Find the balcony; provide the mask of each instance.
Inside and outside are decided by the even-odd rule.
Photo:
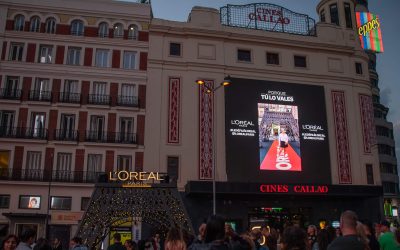
[[[34,90],[29,92],[29,97],[27,98],[31,101],[37,101],[50,102],[52,98],[52,93],[49,91],[38,91]]]
[[[125,96],[119,95],[117,101],[117,106],[135,107],[139,107],[139,102],[138,97],[134,96]]]
[[[54,139],[58,141],[78,141],[79,137],[79,132],[76,130],[72,130],[58,129],[54,131]]]
[[[59,95],[59,102],[65,103],[69,103],[80,104],[81,102],[81,94],[79,93],[64,92],[60,92]]]
[[[104,174],[103,172],[85,171],[67,171],[55,170],[53,171],[37,169],[0,169],[0,180],[19,181],[27,181],[50,182],[56,182],[79,183],[96,183],[100,175]]]
[[[7,138],[28,139],[32,139],[47,140],[48,136],[48,130],[44,128],[39,128],[19,127],[0,127],[0,137],[3,138]]]
[[[15,100],[20,100],[22,95],[22,90],[18,89],[17,89],[4,88],[0,89],[0,99]]]
[[[86,136],[85,138],[87,142],[109,143],[133,144],[137,144],[136,135],[135,133],[112,132],[97,131],[94,131],[88,130],[90,131],[86,131]]]
[[[101,105],[110,105],[111,103],[111,99],[110,95],[103,95],[93,94],[89,94],[88,97],[88,104]]]

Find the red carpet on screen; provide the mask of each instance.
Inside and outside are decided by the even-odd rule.
[[[302,171],[301,164],[301,159],[299,156],[290,145],[286,149],[285,155],[282,150],[278,156],[278,145],[279,145],[276,139],[272,144],[270,148],[262,162],[259,170],[270,170],[293,171]]]

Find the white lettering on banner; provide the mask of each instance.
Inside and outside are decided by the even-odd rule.
[[[247,128],[249,126],[254,126],[253,122],[251,121],[247,121],[235,120],[231,120],[231,124],[234,125],[236,125],[240,127],[245,127]]]
[[[261,99],[264,100],[276,101],[289,102],[294,102],[294,100],[293,96],[288,96],[287,97],[286,92],[278,91],[269,91],[266,93],[261,93]]]
[[[292,166],[289,159],[287,155],[285,156],[279,155],[281,156],[277,156],[276,163],[276,168],[279,170],[288,170],[292,168]]]

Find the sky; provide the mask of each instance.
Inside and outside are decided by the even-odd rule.
[[[380,18],[384,47],[385,51],[377,56],[377,71],[379,75],[379,83],[381,98],[381,103],[390,108],[388,118],[389,121],[393,122],[396,144],[396,150],[398,158],[398,166],[400,166],[400,77],[397,75],[400,70],[400,48],[397,48],[400,40],[400,33],[398,30],[398,16],[400,8],[400,0],[369,0],[369,8],[370,12],[377,14]],[[159,18],[178,21],[187,21],[188,16],[192,7],[195,6],[212,7],[217,9],[228,4],[239,4],[258,3],[262,2],[276,4],[287,8],[293,11],[305,14],[317,20],[319,19],[316,12],[316,7],[320,0],[151,0],[154,18]]]

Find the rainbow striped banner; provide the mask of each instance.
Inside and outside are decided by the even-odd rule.
[[[373,51],[379,53],[384,51],[380,26],[380,22],[378,16],[374,14],[367,12],[356,12],[356,16],[358,33],[359,37],[360,37],[361,45],[364,50],[368,50]]]

